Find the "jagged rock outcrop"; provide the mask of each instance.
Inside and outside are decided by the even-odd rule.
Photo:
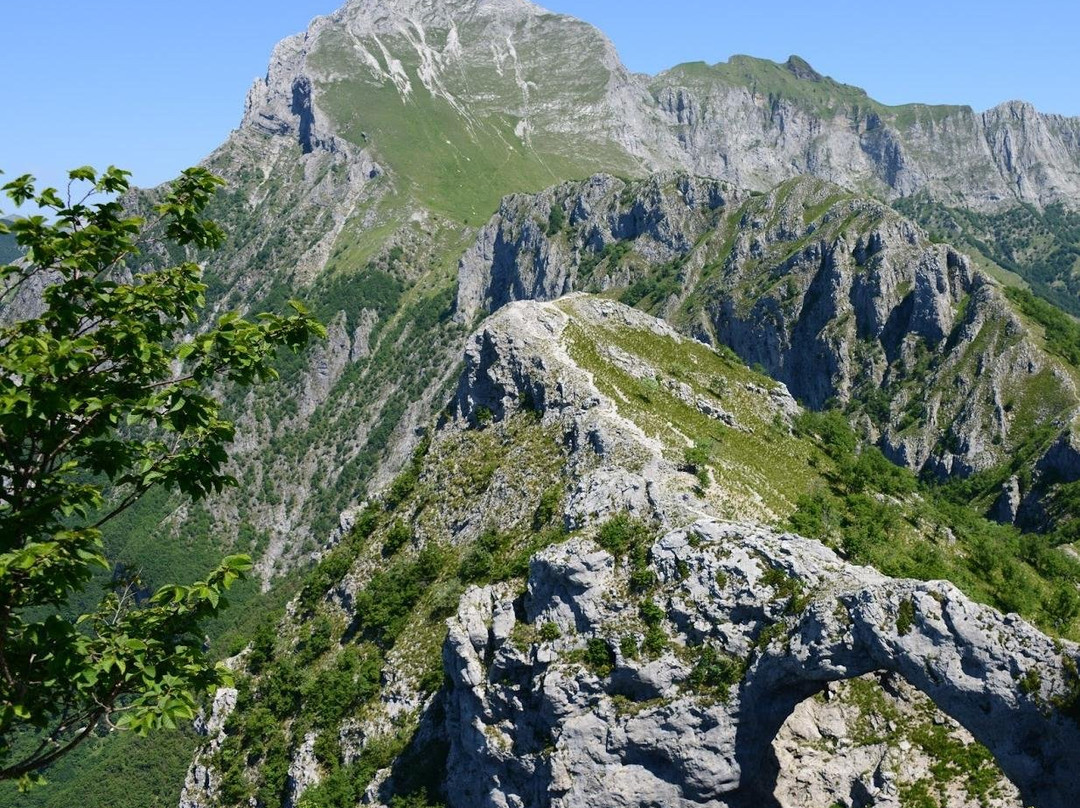
[[[700,339],[729,346],[749,363],[760,365],[813,408],[830,401],[863,402],[868,432],[897,463],[943,475],[967,475],[1005,462],[1029,439],[1032,420],[1059,431],[1069,427],[1080,401],[1071,373],[1040,347],[1039,337],[1019,319],[994,282],[975,271],[969,259],[946,245],[931,243],[920,228],[885,206],[808,177],[782,184],[764,196],[753,196],[718,181],[694,179],[676,173],[631,184],[609,176],[563,185],[533,196],[510,196],[463,258],[459,267],[458,316],[467,319],[516,299],[550,299],[575,289],[623,289],[622,299],[647,307]],[[1079,468],[1068,452],[1055,453],[1070,470],[1056,472],[1073,480]],[[1020,511],[1032,511],[1040,494],[1035,493]],[[552,209],[565,212],[552,221]]]
[[[868,569],[846,565],[818,543],[756,527],[705,520],[662,536],[651,549],[661,588],[651,599],[661,607],[670,649],[651,661],[636,658],[645,626],[635,622],[624,567],[589,542],[574,542],[542,552],[531,565],[528,593],[520,605],[489,590],[470,593],[451,629],[444,658],[453,681],[447,709],[451,746],[448,787],[454,805],[726,806],[770,804],[778,773],[771,745],[778,730],[799,704],[831,683],[879,670],[898,673],[987,746],[1028,805],[1069,806],[1078,799],[1069,774],[1080,729],[1074,720],[1049,705],[1049,698],[1075,688],[1075,645],[1058,646],[1024,622],[972,603],[949,584],[890,580]],[[711,691],[695,679],[692,657],[708,647],[745,672]],[[519,626],[556,625],[560,639],[515,643]],[[611,656],[607,665],[589,667],[579,653],[588,641],[599,641]],[[1038,683],[1023,689],[1020,680]]]
[[[508,307],[478,331],[465,350],[465,364],[456,401],[457,413],[469,422],[476,422],[482,412],[500,420],[523,407],[533,407],[547,419],[565,424],[572,449],[569,462],[576,484],[565,509],[567,523],[572,527],[586,525],[597,513],[626,512],[645,518],[692,514],[701,505],[686,494],[685,483],[677,480],[672,466],[663,458],[663,445],[619,414],[615,402],[598,391],[590,374],[572,361],[563,338],[572,318],[558,307],[521,305]],[[647,329],[668,338],[680,339],[671,328],[651,317],[614,303],[583,299],[574,312],[578,317],[610,323],[614,321]]]
[[[1080,726],[1057,707],[1075,691],[1075,646],[1053,642],[1019,619],[975,604],[949,584],[895,580],[845,563],[819,543],[753,525],[720,522],[708,517],[663,533],[649,553],[661,587],[649,595],[635,594],[628,565],[584,539],[543,550],[532,562],[526,597],[500,587],[469,590],[452,625],[443,658],[453,681],[447,704],[447,730],[451,743],[447,785],[452,805],[769,805],[779,774],[771,743],[797,705],[832,683],[879,671],[892,672],[922,692],[988,747],[1027,804],[1068,805],[1076,797],[1057,785],[1068,769]],[[471,346],[458,396],[459,410],[468,417],[482,407],[502,419],[525,400],[553,419],[599,412],[609,434],[620,420],[585,377],[574,375],[557,341],[568,325],[551,305],[516,303],[502,310],[481,329]],[[607,514],[628,510],[671,526],[709,509],[702,501],[656,496],[646,502],[630,497],[598,505],[580,525],[601,522]],[[721,685],[702,685],[702,659],[724,659],[735,674]],[[642,618],[646,599],[660,606],[666,651],[642,645],[658,617]],[[662,492],[670,466],[653,464],[645,488]],[[894,783],[876,787],[881,805],[898,796]],[[622,455],[644,435],[622,428]],[[576,312],[605,305],[576,297]],[[594,477],[619,480],[618,470],[599,468]]]
[[[591,285],[602,289],[627,284],[631,274],[613,266],[602,278],[583,277],[597,264],[589,258],[620,242],[632,242],[635,253],[653,265],[684,257],[704,234],[715,228],[719,218],[745,201],[749,194],[719,181],[662,173],[632,186],[610,175],[599,175],[579,183],[572,183],[534,195],[515,194],[503,200],[497,213],[481,230],[475,243],[466,251],[459,264],[456,315],[466,322],[515,300],[550,300]],[[553,210],[567,225],[553,228]]]
[[[208,739],[201,752],[200,758],[193,762],[187,773],[180,797],[179,808],[211,808],[215,803],[219,785],[219,777],[208,763],[212,755],[218,751],[225,738],[225,724],[235,708],[237,700],[237,691],[233,688],[221,688],[216,693],[208,716],[200,715],[195,725],[196,731]]]
[[[607,343],[631,333],[638,345],[650,339],[685,350],[712,353],[681,335],[662,321],[616,302],[575,294],[553,304],[516,302],[503,308],[481,326],[468,343],[454,411],[469,424],[488,418],[499,420],[526,409],[543,413],[543,422],[559,424],[570,450],[566,466],[575,482],[565,505],[566,526],[575,530],[586,526],[599,514],[622,512],[675,525],[705,513],[706,504],[688,483],[691,478],[679,465],[689,439],[676,423],[658,431],[645,409],[638,420],[626,414],[626,394],[612,378],[644,383],[653,392],[652,405],[687,409],[749,440],[766,424],[788,425],[800,409],[783,385],[760,386],[765,377],[724,386],[722,397],[715,389],[703,390],[703,379],[687,376],[689,383],[666,378],[662,368]],[[767,458],[759,457],[748,463],[728,462],[726,473],[711,478],[709,501],[722,501],[727,513],[768,520],[779,516],[764,500],[768,495],[790,504],[797,495],[766,477]],[[745,484],[745,478],[754,479],[757,490]],[[702,366],[701,377],[716,379]]]
[[[296,141],[305,156],[318,149],[333,152],[337,149],[336,141],[314,103],[312,96],[312,82],[306,71],[305,62],[310,50],[310,45],[318,36],[320,30],[331,23],[330,18],[317,18],[307,33],[286,38],[275,47],[266,76],[256,81],[248,92],[241,129],[249,129],[270,136],[284,136]]]

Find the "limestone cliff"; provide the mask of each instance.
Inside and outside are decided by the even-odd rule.
[[[1024,456],[1030,470],[1052,462],[1062,479],[1075,479],[1080,470],[1063,444],[1043,462],[1051,442],[1032,436],[1044,429],[1068,435],[1080,405],[1074,368],[1043,350],[1039,329],[1015,312],[996,283],[973,268],[970,260],[947,245],[932,243],[919,227],[882,204],[808,177],[786,182],[762,196],[738,190],[722,182],[662,174],[631,184],[606,175],[535,194],[509,197],[459,264],[458,316],[467,319],[516,299],[551,299],[575,289],[607,292],[657,313],[698,339],[730,347],[750,364],[758,364],[813,408],[835,401],[852,408],[870,436],[897,462],[940,475],[970,475]],[[1032,495],[1027,513],[1037,512]]]
[[[1012,101],[981,113],[964,106],[935,106],[916,104],[891,107],[877,103],[862,90],[820,75],[797,56],[782,64],[738,55],[726,63],[709,66],[699,63],[678,66],[651,79],[650,90],[676,136],[683,158],[679,164],[699,174],[722,178],[746,187],[765,189],[797,174],[810,174],[850,188],[893,198],[924,191],[938,199],[978,209],[997,209],[1023,203],[1041,205],[1075,200],[1080,179],[1080,156],[1077,151],[1080,120],[1038,113],[1030,104]]]
[[[980,113],[964,106],[882,105],[861,90],[823,76],[796,56],[781,64],[739,55],[721,64],[687,63],[650,78],[629,73],[608,40],[593,28],[568,16],[553,14],[524,0],[385,1],[350,2],[332,16],[317,19],[305,34],[282,42],[266,80],[257,84],[250,95],[245,125],[270,134],[292,133],[307,153],[321,146],[370,145],[393,161],[399,146],[379,139],[386,113],[349,109],[375,92],[405,102],[404,118],[424,109],[440,117],[453,149],[490,140],[491,148],[512,158],[510,171],[533,159],[548,162],[548,175],[560,174],[567,163],[582,166],[598,159],[627,170],[681,169],[762,191],[796,175],[806,174],[893,199],[925,191],[941,201],[981,209],[1000,209],[1023,204],[1073,203],[1080,191],[1080,121],[1039,112],[1015,100]],[[442,140],[429,143],[442,153]]]

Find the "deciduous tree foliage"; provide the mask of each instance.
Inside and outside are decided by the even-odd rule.
[[[0,233],[13,233],[26,258],[0,270],[0,779],[19,779],[25,784],[104,724],[144,732],[194,717],[197,698],[227,681],[227,671],[210,660],[202,646],[203,624],[224,606],[223,593],[252,565],[247,556],[228,556],[203,582],[163,587],[150,598],[138,598],[136,588],[119,584],[106,593],[96,610],[73,617],[63,614],[72,594],[86,586],[97,569],[107,569],[101,527],[155,486],[172,487],[196,500],[235,482],[225,469],[234,430],[209,387],[224,380],[245,385],[275,377],[271,362],[280,345],[297,350],[325,331],[296,303],[290,316],[261,315],[254,322],[231,313],[210,324],[199,324],[204,292],[199,264],[189,260],[163,269],[144,256],[169,255],[168,246],[188,254],[221,246],[224,231],[202,215],[221,180],[200,168],[185,170],[147,220],[129,215],[117,197],[128,190],[128,171],[81,168],[69,173],[73,184],[91,189],[81,200],[63,199],[53,188],[36,192],[32,176],[19,177],[2,188],[17,206],[31,200],[50,214],[0,222]],[[17,320],[11,302],[20,298],[39,314]]]

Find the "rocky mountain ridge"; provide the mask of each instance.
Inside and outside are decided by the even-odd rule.
[[[650,88],[691,158],[683,165],[695,173],[723,178],[760,191],[797,174],[811,174],[844,186],[892,199],[926,191],[934,198],[977,209],[992,209],[1028,203],[1040,206],[1062,201],[1071,206],[1076,198],[1078,119],[1040,113],[1027,102],[1009,101],[979,114],[965,106],[933,106],[914,104],[890,108],[873,101],[863,91],[823,77],[795,56],[782,65],[749,57],[734,57],[730,62],[712,66],[693,64],[676,67],[653,78]]]
[[[417,398],[417,391],[431,386],[460,351],[465,331],[421,335],[410,322],[422,309],[445,317],[444,302],[458,281],[452,269],[504,192],[543,189],[562,179],[604,170],[641,176],[655,167],[684,166],[763,188],[777,177],[815,168],[785,157],[783,172],[759,164],[785,152],[778,146],[718,158],[713,146],[678,145],[651,88],[622,67],[609,40],[587,25],[519,1],[438,3],[353,2],[277,46],[268,73],[249,93],[243,124],[206,163],[232,183],[216,212],[235,236],[210,265],[219,308],[265,306],[300,291],[332,324],[331,352],[274,399],[291,399],[300,419],[275,412],[277,405],[244,408],[265,415],[248,424],[240,464],[273,466],[265,447],[275,443],[303,473],[296,483],[252,478],[244,499],[257,502],[250,523],[272,549],[262,567],[267,580],[324,540],[336,523],[327,515],[362,497],[369,484],[384,485],[417,441],[413,430],[435,409],[437,395]],[[797,113],[812,132],[821,129],[820,116],[859,94],[820,76],[796,59],[781,67],[744,59],[690,82],[690,70],[672,70],[661,83],[678,79],[689,88],[752,86],[735,94],[758,106],[766,89]],[[1004,452],[1007,418],[972,409],[981,437],[955,453],[935,448],[954,413],[941,417],[942,430],[890,437],[892,455],[921,467],[931,460],[947,471],[958,453],[958,469],[981,469]],[[446,349],[407,370],[408,381],[390,379],[380,370],[406,350],[400,342],[379,344],[382,334],[408,336]],[[861,162],[857,174],[822,169],[819,173],[889,195]],[[305,429],[331,438],[310,439],[307,452],[281,446],[288,436]],[[247,506],[238,501],[216,527],[228,535]],[[393,293],[379,304],[363,290],[385,288]],[[675,127],[715,126],[700,114]],[[336,481],[325,495],[312,490],[319,477]],[[795,137],[800,128],[785,118],[786,137]],[[711,168],[690,153],[720,161]],[[832,380],[817,385],[823,394],[835,386]],[[889,413],[895,427],[906,417]],[[709,103],[709,116],[724,109]],[[1047,201],[1058,191],[1042,189]]]
[[[1045,351],[1037,327],[1015,312],[999,286],[948,245],[933,244],[921,229],[880,203],[811,178],[793,180],[757,197],[721,182],[664,174],[636,183],[605,176],[507,199],[459,264],[458,315],[467,320],[516,299],[554,299],[573,290],[607,292],[660,315],[690,335],[714,345],[724,345],[784,383],[801,400],[818,410],[831,400],[852,408],[871,439],[899,464],[941,476],[981,473],[1025,454],[1029,469],[1043,468],[1044,477],[1066,482],[1080,477],[1080,459],[1068,449],[1080,406],[1076,368]],[[1033,479],[1005,516],[1036,524],[1042,518],[1040,481]]]
[[[716,519],[718,505],[735,502],[734,517],[757,516],[761,504],[731,486],[739,476],[776,472],[766,444],[810,476],[773,480],[777,491],[808,490],[820,464],[785,426],[799,411],[784,391],[730,359],[685,339],[662,322],[612,301],[572,295],[556,303],[519,302],[503,307],[470,338],[456,398],[405,481],[357,520],[354,536],[324,560],[282,622],[234,663],[253,676],[219,699],[208,729],[216,735],[190,774],[182,806],[196,808],[243,802],[245,794],[291,806],[336,805],[334,794],[380,806],[406,797],[451,805],[802,805],[796,771],[779,769],[776,758],[797,733],[790,716],[829,683],[891,670],[937,705],[885,743],[894,759],[867,780],[860,750],[882,743],[858,728],[874,718],[842,691],[829,691],[851,710],[848,724],[828,730],[850,739],[835,760],[825,798],[847,805],[903,805],[914,788],[956,795],[956,805],[1070,805],[1067,769],[1080,730],[1069,712],[1077,685],[1075,644],[1051,640],[1017,617],[974,604],[950,583],[895,580],[843,561],[822,544],[754,524]],[[373,590],[389,596],[387,578],[440,558],[390,622],[372,624]],[[722,431],[732,444],[694,473],[679,456],[701,429]],[[359,701],[326,713],[335,670],[369,683]],[[897,751],[903,742],[959,756],[919,766]],[[356,656],[381,659],[378,678],[347,665]],[[270,709],[282,740],[259,736]],[[890,701],[873,680],[860,680],[859,691]],[[633,403],[638,389],[653,391],[647,407]],[[684,363],[683,382],[667,384],[677,363]],[[452,611],[445,643],[440,629],[445,609]]]
[[[500,153],[527,153],[543,163],[548,155],[582,166],[601,156],[609,170],[679,169],[761,191],[799,174],[811,174],[850,188],[895,199],[924,190],[943,201],[979,209],[1061,202],[1072,205],[1080,189],[1080,120],[1040,113],[1024,102],[1008,102],[981,113],[962,106],[881,105],[860,90],[822,76],[797,56],[782,65],[741,55],[719,65],[683,64],[650,78],[629,73],[622,65],[611,43],[591,26],[523,1],[437,3],[411,2],[350,2],[331,17],[318,18],[306,34],[286,40],[276,51],[268,76],[253,89],[244,123],[278,135],[289,126],[309,151],[316,143],[366,142],[367,132],[344,101],[363,98],[362,82],[392,88],[408,116],[434,102],[451,133],[461,127],[475,140],[496,134]],[[561,59],[553,59],[541,38],[568,43]]]

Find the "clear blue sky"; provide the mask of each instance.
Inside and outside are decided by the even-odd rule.
[[[30,172],[57,184],[67,168],[89,163],[101,167],[111,163],[134,170],[136,183],[150,185],[166,180],[211,151],[240,120],[245,92],[254,78],[263,74],[274,43],[304,28],[311,17],[335,10],[340,0],[185,0],[181,3],[141,0],[11,0],[0,11],[0,74],[6,78],[0,111],[0,167],[9,175]],[[1024,4],[994,0],[912,0],[890,3],[789,0],[550,0],[543,5],[594,22],[612,38],[630,69],[652,73],[685,60],[721,61],[738,52],[780,60],[797,52],[821,72],[862,87],[885,104],[911,101],[965,103],[981,110],[1007,99],[1024,98],[1043,110],[1080,116],[1080,71],[1077,64],[1080,4],[1066,0],[1031,0]]]

